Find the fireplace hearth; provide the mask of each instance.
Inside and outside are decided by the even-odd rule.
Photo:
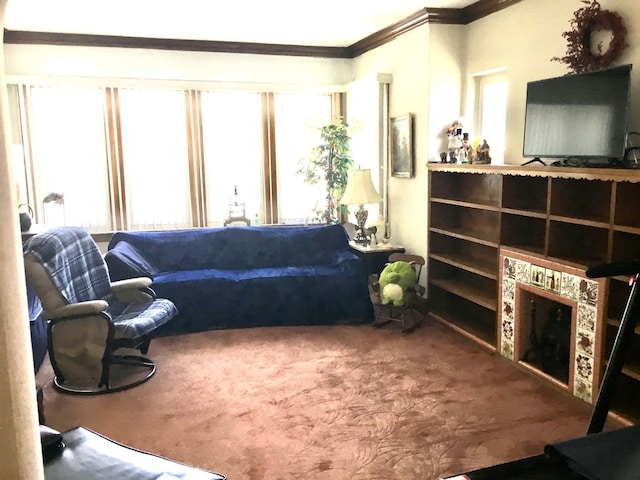
[[[502,247],[500,253],[499,314],[498,319],[498,350],[500,354],[590,404],[597,395],[603,369],[604,334],[606,326],[602,303],[598,301],[605,289],[605,279],[588,279],[584,270],[572,265]]]
[[[571,323],[572,309],[568,306],[539,297],[531,295],[529,312],[530,322],[528,339],[525,341],[527,348],[521,360],[551,376],[567,385],[569,378]],[[538,304],[544,305],[543,309],[539,309]],[[549,302],[555,305],[548,306]],[[527,313],[523,309],[522,314]]]

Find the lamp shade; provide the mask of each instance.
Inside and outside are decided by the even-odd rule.
[[[370,169],[354,169],[347,172],[348,177],[345,191],[339,203],[344,205],[353,204],[368,204],[381,202],[382,199],[376,190],[372,181]]]

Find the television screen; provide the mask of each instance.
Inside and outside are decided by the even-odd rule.
[[[624,154],[627,123],[627,112],[630,82],[631,65],[601,71],[577,74],[530,82],[527,86],[527,93],[523,153],[523,157],[600,159],[621,160]]]

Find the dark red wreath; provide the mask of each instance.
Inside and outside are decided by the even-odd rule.
[[[570,22],[573,29],[562,34],[567,40],[567,54],[562,57],[553,57],[551,61],[558,61],[567,64],[574,73],[578,73],[599,70],[606,68],[614,61],[627,46],[626,39],[627,31],[622,18],[619,14],[608,10],[602,10],[598,0],[581,0],[586,6],[574,12],[574,17]],[[597,45],[597,52],[592,52],[591,45],[591,34],[596,31],[611,31],[612,37],[608,50],[603,52],[601,43]]]

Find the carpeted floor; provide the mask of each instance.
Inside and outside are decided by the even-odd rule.
[[[149,354],[158,364],[158,374],[148,382],[125,392],[91,397],[62,394],[52,389],[50,367],[45,365],[37,376],[45,384],[45,412],[49,426],[63,431],[79,424],[130,446],[225,474],[231,480],[298,479],[366,480],[431,479],[540,453],[547,442],[584,435],[592,407],[544,383],[440,324],[427,320],[412,334],[402,335],[394,324],[377,330],[369,325],[350,326],[280,327],[215,331],[154,339]]]

